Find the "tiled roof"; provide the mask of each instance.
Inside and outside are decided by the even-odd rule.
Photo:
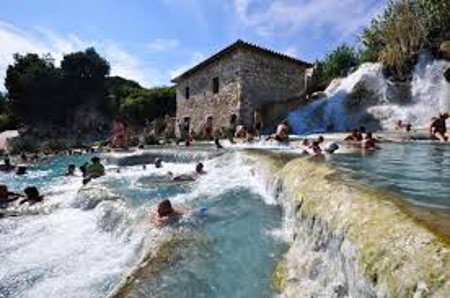
[[[305,67],[310,67],[313,65],[306,62],[279,52],[274,51],[263,47],[243,41],[239,39],[234,43],[213,55],[185,72],[173,79],[172,78],[172,82],[176,83],[208,65],[240,48],[242,48],[270,55],[276,58],[285,60],[299,65]]]

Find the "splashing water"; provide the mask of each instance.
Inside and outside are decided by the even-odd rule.
[[[435,60],[429,55],[425,54],[420,57],[419,61],[414,70],[411,88],[412,97],[410,105],[404,106],[392,104],[375,106],[368,109],[368,112],[372,114],[381,121],[383,128],[392,128],[397,120],[409,121],[415,128],[424,128],[429,122],[431,118],[450,110],[450,83],[446,81],[444,75],[445,70],[450,67],[450,62],[442,60]]]
[[[349,96],[356,88],[359,84],[363,83],[365,89],[370,91],[376,97],[381,101],[386,99],[387,83],[383,76],[381,64],[366,63],[360,66],[358,70],[351,74],[346,78],[334,80],[325,91],[326,97],[291,112],[288,116],[289,123],[292,127],[295,134],[303,134],[315,132],[336,131],[345,131],[353,128],[364,120],[365,114],[364,110],[351,111],[351,107],[348,106],[349,100]]]
[[[364,63],[354,72],[345,78],[334,80],[325,91],[326,97],[292,111],[287,117],[295,134],[304,134],[317,132],[338,131],[347,131],[365,124],[370,130],[381,129],[392,129],[398,120],[410,122],[415,128],[422,128],[426,126],[430,118],[450,109],[450,83],[446,81],[443,74],[446,69],[450,67],[450,62],[441,60],[434,60],[429,54],[423,54],[414,70],[411,85],[411,97],[409,102],[399,104],[399,87],[383,77],[382,65],[378,63]],[[369,92],[362,95],[361,102],[355,101],[354,97],[360,87]]]

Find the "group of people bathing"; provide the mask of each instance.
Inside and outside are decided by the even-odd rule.
[[[254,124],[250,127],[247,127],[240,123],[236,114],[232,114],[230,117],[228,127],[222,127],[219,129],[214,129],[213,119],[211,116],[207,117],[200,130],[197,134],[194,129],[190,129],[190,118],[184,118],[178,125],[180,133],[180,137],[177,141],[177,145],[181,142],[185,142],[186,146],[188,146],[197,139],[210,140],[214,140],[217,148],[221,149],[220,138],[226,138],[233,144],[235,143],[235,139],[244,139],[245,142],[251,142],[256,138],[261,138],[261,130],[263,126],[262,118],[260,112],[255,111],[253,120]]]
[[[7,186],[8,185],[0,184],[0,209],[7,208],[10,203],[14,203],[19,200],[19,205],[26,203],[30,205],[34,205],[34,204],[42,202],[44,198],[39,192],[35,186],[31,186],[27,187],[23,190],[23,194],[21,193],[10,192]]]

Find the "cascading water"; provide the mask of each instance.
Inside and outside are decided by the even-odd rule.
[[[410,105],[405,106],[392,104],[380,105],[369,108],[368,112],[372,114],[375,118],[380,119],[383,128],[392,128],[397,120],[407,121],[417,128],[424,128],[429,122],[431,118],[439,115],[439,113],[450,111],[450,83],[445,79],[444,74],[445,70],[450,68],[450,62],[442,60],[434,60],[429,54],[425,54],[420,57],[419,61],[414,70],[411,89],[412,96]]]
[[[364,110],[352,109],[349,96],[362,82],[365,89],[371,92],[372,96],[377,98],[381,101],[386,99],[387,83],[382,74],[382,66],[379,64],[367,63],[360,66],[359,69],[345,78],[334,80],[325,91],[326,97],[291,112],[288,116],[289,122],[295,134],[303,134],[315,132],[338,131],[344,131],[353,128],[366,119],[366,114]]]
[[[207,173],[193,182],[174,182],[167,179],[168,170],[175,175],[190,173],[195,167],[199,152],[193,152],[159,149],[164,158],[163,168],[157,169],[150,165],[145,169],[140,165],[120,167],[111,164],[107,166],[107,175],[81,188],[81,177],[63,177],[66,163],[82,164],[90,158],[85,156],[76,161],[62,156],[55,166],[54,159],[49,166],[42,165],[29,171],[29,176],[18,177],[13,174],[0,174],[0,183],[5,183],[16,192],[33,183],[45,194],[45,203],[41,206],[11,206],[0,213],[0,246],[0,297],[104,297],[109,294],[113,297],[134,296],[149,297],[252,297],[271,296],[270,277],[275,261],[285,248],[280,213],[272,194],[262,187],[256,172],[255,163],[239,154],[230,153],[203,160]],[[177,225],[159,229],[150,223],[150,215],[158,201],[169,198],[176,207],[185,207],[193,210]],[[206,218],[196,213],[200,208],[207,208]],[[130,280],[137,281],[129,287],[121,287]],[[202,148],[204,154],[218,152]],[[116,157],[117,164],[121,164],[120,155]],[[148,259],[155,260],[147,264]]]
[[[382,65],[378,63],[364,63],[353,73],[342,79],[334,80],[325,91],[326,97],[299,108],[289,113],[288,120],[295,134],[304,134],[316,132],[339,131],[347,131],[364,125],[373,130],[378,129],[392,129],[398,120],[410,122],[415,128],[422,128],[429,122],[430,118],[450,109],[450,84],[443,75],[446,69],[450,67],[450,62],[441,60],[435,60],[428,54],[423,54],[414,70],[411,86],[411,97],[408,102],[404,103],[399,98],[398,86],[383,77]]]

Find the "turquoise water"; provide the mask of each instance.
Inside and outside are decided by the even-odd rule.
[[[46,196],[47,202],[42,206],[34,206],[34,212],[31,216],[25,206],[16,210],[20,216],[0,218],[0,297],[102,297],[107,295],[129,271],[136,267],[142,253],[163,243],[166,236],[174,233],[183,235],[187,242],[181,242],[173,253],[176,257],[168,263],[157,267],[150,276],[140,276],[140,282],[130,290],[131,297],[269,297],[274,295],[270,287],[270,276],[276,261],[286,249],[285,243],[276,236],[281,226],[281,211],[261,188],[260,184],[252,174],[253,164],[234,152],[204,161],[207,173],[197,181],[186,183],[166,183],[164,176],[169,170],[176,174],[191,172],[200,156],[197,151],[192,159],[186,157],[187,152],[180,152],[181,158],[173,152],[166,152],[163,169],[156,169],[149,165],[144,170],[141,165],[120,167],[120,173],[116,172],[117,164],[108,164],[106,177],[97,180],[81,190],[81,177],[63,177],[67,164],[74,163],[78,166],[88,160],[91,156],[58,157],[50,159],[42,165],[30,168],[29,175],[19,178],[12,174],[0,174],[0,181],[7,184],[14,190],[18,191],[29,185],[37,185]],[[159,200],[169,198],[176,207],[188,208],[194,211],[175,226],[158,229],[151,225],[149,218]],[[199,216],[196,211],[200,208],[207,208],[207,216]]]
[[[409,200],[417,205],[426,207],[450,209],[450,149],[447,145],[426,143],[409,143],[407,144],[381,144],[382,149],[372,153],[366,154],[359,153],[351,154],[337,154],[332,156],[330,160],[349,177],[359,181],[372,188],[378,188],[393,191],[402,194]]]

